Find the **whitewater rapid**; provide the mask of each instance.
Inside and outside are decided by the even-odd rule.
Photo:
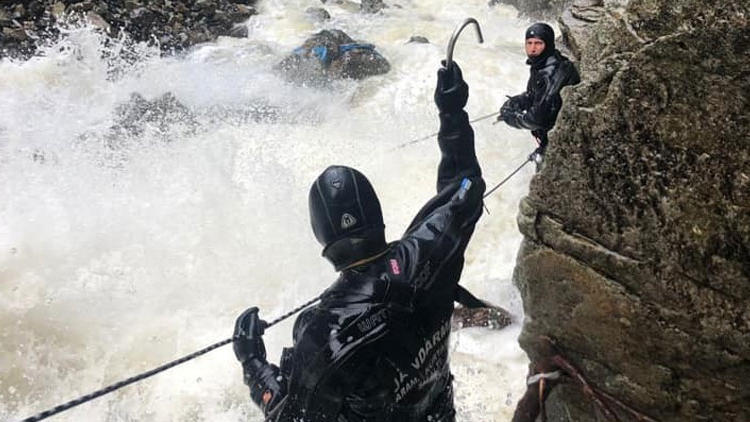
[[[136,62],[111,57],[125,42],[106,43],[90,27],[69,28],[66,40],[44,48],[45,55],[25,62],[0,61],[0,420],[17,420],[231,336],[235,316],[251,304],[261,307],[261,316],[269,320],[315,296],[337,277],[333,269],[321,256],[307,219],[308,184],[329,164],[353,165],[367,175],[381,197],[388,239],[397,239],[421,205],[433,195],[439,151],[433,139],[398,150],[399,144],[437,131],[437,114],[432,100],[436,71],[454,27],[468,16],[479,20],[486,42],[479,45],[470,27],[458,42],[454,55],[471,90],[467,110],[471,118],[497,111],[506,96],[522,92],[528,74],[521,45],[527,21],[517,19],[513,7],[488,7],[485,0],[446,3],[438,0],[406,1],[375,16],[353,13],[349,4],[326,4],[333,19],[318,25],[307,20],[303,11],[317,2],[268,0],[260,3],[261,13],[249,19],[249,39],[226,39],[196,48],[183,57],[161,57],[156,49],[138,45]],[[52,418],[58,421],[262,421],[261,413],[251,403],[230,346]],[[451,335],[458,415],[460,421],[507,421],[524,388],[527,359],[516,343],[520,324],[500,331],[472,328]],[[529,165],[485,202],[491,213],[484,215],[468,248],[462,283],[474,292],[522,317],[522,305],[510,279],[521,238],[514,223],[518,205],[534,172]],[[271,67],[313,32],[326,28],[340,28],[357,40],[372,42],[393,67],[388,74],[359,81],[343,81],[327,91],[288,85],[275,76]],[[182,123],[119,139],[114,150],[106,135],[116,119],[115,109],[135,91],[150,100],[169,92],[196,114],[198,129],[188,131]],[[523,162],[535,146],[528,133],[486,120],[475,124],[477,154],[490,187]],[[256,122],[215,111],[219,108],[239,111],[260,100],[281,109],[285,117],[273,122]],[[277,361],[281,348],[291,343],[291,318],[264,335],[270,360]],[[426,36],[431,44],[406,44],[412,34]]]

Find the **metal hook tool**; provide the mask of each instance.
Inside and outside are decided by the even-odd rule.
[[[464,28],[468,25],[473,23],[475,25],[478,41],[479,43],[483,43],[483,38],[479,24],[474,18],[467,18],[463,23],[456,28],[453,33],[447,47],[446,64],[446,68],[450,68],[453,61],[452,59],[456,41],[457,41],[458,37]]]

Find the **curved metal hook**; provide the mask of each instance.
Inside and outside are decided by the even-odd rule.
[[[463,23],[456,28],[453,33],[447,47],[446,64],[446,68],[450,67],[453,61],[452,59],[456,41],[462,30],[468,25],[473,23],[475,25],[478,41],[479,43],[483,43],[483,38],[479,24],[474,18],[467,18]]]

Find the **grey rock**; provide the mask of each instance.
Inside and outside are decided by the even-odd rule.
[[[228,12],[231,20],[235,23],[241,23],[245,21],[258,12],[254,7],[240,4],[236,4],[238,5],[233,5],[228,8]]]
[[[247,25],[243,24],[237,24],[233,26],[228,35],[232,37],[239,38],[247,38],[249,33]]]
[[[390,70],[390,65],[386,59],[378,53],[372,45],[366,44],[355,45],[355,41],[341,30],[324,30],[307,39],[300,48],[282,60],[275,68],[288,80],[296,83],[323,86],[334,80],[347,78],[354,79],[361,79],[371,76],[386,73]]]
[[[573,5],[565,12],[570,14],[570,16],[583,21],[592,23],[598,21],[605,16],[606,10],[601,6],[581,6]]]
[[[750,420],[750,402],[747,395],[750,370],[750,139],[749,95],[750,36],[747,32],[747,3],[742,1],[632,0],[622,11],[607,5],[593,23],[567,15],[561,26],[580,64],[582,83],[563,90],[563,104],[542,170],[534,177],[517,222],[524,237],[513,278],[522,295],[526,317],[519,341],[534,362],[543,354],[535,342],[541,335],[554,338],[568,359],[584,373],[591,384],[650,417],[661,422]],[[548,421],[601,421],[590,399],[573,384],[554,390],[547,401]]]
[[[116,123],[112,126],[108,137],[111,147],[115,147],[131,138],[142,136],[147,133],[155,134],[160,140],[168,142],[194,133],[198,125],[195,116],[188,108],[178,101],[172,93],[167,93],[153,100],[146,100],[141,94],[133,93],[127,102],[120,105],[116,108]]]
[[[145,7],[140,7],[133,10],[128,14],[130,18],[125,28],[136,40],[141,40],[145,41],[149,40],[154,36],[161,36],[160,31],[156,31],[154,27],[159,27],[166,24],[166,17],[159,12]]]
[[[319,22],[325,21],[330,19],[331,17],[327,10],[323,8],[314,7],[310,7],[305,10],[305,14],[314,21]]]
[[[139,7],[140,7],[140,3],[136,0],[125,0],[124,4],[126,9],[129,10],[133,10]]]
[[[376,13],[386,7],[385,3],[381,0],[361,0],[360,7],[360,11],[364,13]]]
[[[601,17],[605,16],[605,8],[597,8],[600,12],[595,19],[581,19],[575,16],[573,10],[576,7],[574,6],[565,10],[560,18],[558,18],[558,23],[561,29],[564,46],[568,48],[576,58],[581,58],[581,46],[585,44],[590,37],[595,36],[595,32],[591,30],[591,23],[598,21]]]
[[[417,35],[414,35],[410,37],[410,39],[406,42],[409,43],[427,44],[430,42],[429,41],[426,37]]]
[[[521,16],[538,19],[549,19],[554,18],[560,15],[566,7],[573,3],[573,0],[490,0],[488,4],[491,6],[499,4],[507,4],[516,8]]]
[[[20,3],[15,5],[12,10],[12,18],[18,20],[23,20],[23,19],[26,15],[26,10],[23,4]]]
[[[69,6],[69,10],[76,13],[80,13],[82,14],[93,9],[94,5],[92,1],[86,0],[87,1],[73,3]]]
[[[33,16],[37,17],[43,13],[45,9],[41,2],[37,1],[32,1],[28,3],[27,9],[29,14]]]
[[[25,30],[21,28],[17,28],[5,27],[2,32],[4,37],[10,40],[19,41],[23,41],[29,39],[28,35]]]
[[[457,306],[454,310],[451,320],[451,326],[454,331],[462,328],[475,327],[482,327],[490,329],[499,330],[508,326],[514,322],[513,316],[506,310],[500,307],[494,306],[475,308],[470,308],[462,306]]]
[[[111,31],[111,26],[102,16],[97,13],[91,11],[86,14],[88,21],[96,27],[108,33]]]

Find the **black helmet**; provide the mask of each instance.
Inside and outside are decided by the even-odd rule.
[[[344,166],[330,166],[318,177],[311,187],[309,194],[309,206],[312,229],[319,243],[324,246],[322,254],[333,264],[338,271],[360,260],[371,257],[385,250],[386,246],[382,213],[378,199],[370,183],[364,175],[355,169]]]
[[[544,23],[535,23],[526,30],[525,39],[534,38],[542,40],[545,44],[545,49],[540,56],[546,56],[555,51],[555,37],[554,30],[548,25]]]

